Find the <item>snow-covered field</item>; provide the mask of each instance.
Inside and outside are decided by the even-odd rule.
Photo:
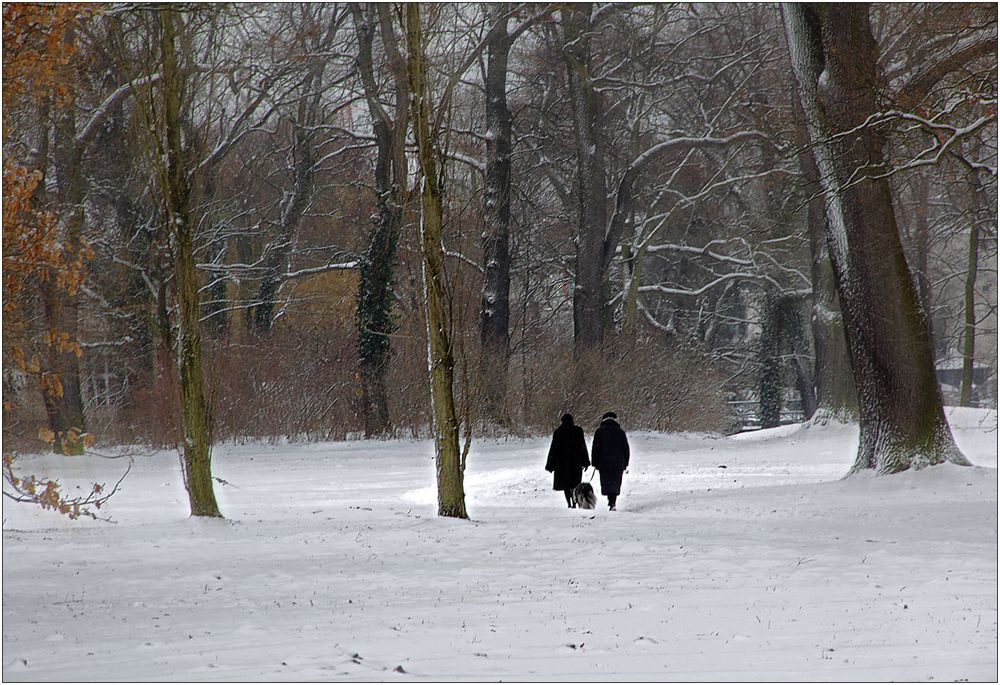
[[[474,442],[466,476],[470,522],[436,518],[431,443],[402,441],[275,446],[220,445],[215,452],[215,473],[230,484],[216,486],[226,521],[189,520],[176,453],[140,456],[123,487],[104,511],[117,522],[69,521],[30,506],[3,503],[3,680],[299,680],[997,680],[997,413],[962,409],[951,417],[960,445],[977,467],[944,466],[891,477],[841,479],[853,459],[857,430],[846,426],[788,427],[730,438],[636,433],[630,436],[634,455],[617,512],[568,510],[543,469],[547,439]],[[115,480],[125,464],[99,457],[20,459],[24,472],[54,471],[65,484]]]

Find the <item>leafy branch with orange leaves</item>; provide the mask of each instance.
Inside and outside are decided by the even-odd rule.
[[[30,286],[45,283],[72,296],[83,283],[86,262],[93,255],[85,241],[70,248],[60,241],[57,215],[46,207],[44,199],[45,160],[19,159],[9,145],[21,119],[47,112],[49,106],[66,107],[73,103],[71,64],[77,49],[72,40],[66,40],[78,23],[98,10],[95,5],[10,3],[3,6],[3,142],[5,158],[3,169],[3,287],[4,362],[26,376],[36,378],[44,395],[61,398],[63,389],[59,374],[44,368],[38,354],[26,354],[24,345],[29,329],[25,292]],[[4,496],[19,502],[31,502],[74,518],[94,515],[89,507],[99,508],[116,490],[121,480],[108,492],[102,484],[94,484],[86,497],[68,497],[61,491],[58,480],[14,473],[15,453],[3,454]],[[62,330],[47,330],[42,337],[42,345],[58,354],[82,355],[78,340]],[[86,447],[92,445],[94,437],[81,431],[59,436],[42,427],[38,437],[51,447],[57,439]],[[4,415],[14,406],[8,399],[3,406]]]

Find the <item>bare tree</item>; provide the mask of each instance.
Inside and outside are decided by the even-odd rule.
[[[501,423],[509,422],[504,412],[510,351],[509,329],[510,309],[510,256],[512,119],[506,96],[509,52],[514,38],[508,31],[509,3],[495,3],[489,6],[489,15],[492,25],[487,44],[487,68],[485,78],[486,112],[486,157],[484,187],[484,224],[482,237],[483,257],[483,286],[480,311],[480,385],[482,389],[483,411],[486,416]]]
[[[210,409],[205,396],[201,338],[199,281],[195,264],[194,247],[195,220],[192,214],[189,157],[182,141],[182,100],[186,92],[185,68],[179,62],[177,46],[179,17],[172,7],[157,12],[162,73],[159,82],[159,107],[163,118],[156,117],[155,160],[161,160],[156,169],[162,198],[167,230],[171,240],[179,317],[177,348],[184,439],[183,452],[185,480],[192,516],[222,517],[214,494],[211,467],[212,430]]]
[[[410,3],[405,6],[405,22],[407,53],[407,69],[412,106],[411,117],[420,171],[419,177],[421,202],[420,231],[428,346],[428,358],[434,425],[438,494],[438,515],[467,519],[464,488],[465,453],[460,448],[460,426],[454,398],[454,378],[453,317],[449,315],[447,280],[441,237],[444,193],[443,182],[443,157],[438,138],[437,116],[441,112],[431,107],[430,71],[419,4]]]
[[[955,445],[943,412],[940,392],[935,375],[929,327],[902,250],[889,184],[884,177],[883,133],[865,122],[878,111],[878,81],[872,75],[872,65],[878,62],[878,46],[871,33],[867,5],[815,7],[791,4],[782,6],[789,49],[824,194],[827,219],[827,236],[845,320],[845,328],[859,403],[861,434],[853,472],[869,469],[886,474],[948,461],[968,464]]]
[[[399,50],[387,5],[363,5],[351,4],[358,42],[358,68],[374,133],[376,148],[374,175],[376,202],[368,246],[361,260],[357,302],[358,344],[361,368],[362,396],[366,437],[385,434],[391,427],[387,398],[386,373],[392,349],[390,336],[395,330],[392,314],[394,299],[394,269],[407,192],[406,134],[408,123],[409,89],[405,64]],[[391,77],[391,86],[383,88],[376,79],[372,47],[376,34],[380,34]],[[391,115],[380,101],[384,90],[389,90],[394,103]]]

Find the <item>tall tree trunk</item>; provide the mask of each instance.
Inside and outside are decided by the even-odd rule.
[[[506,91],[508,59],[512,41],[508,33],[508,3],[496,3],[490,6],[490,22],[493,26],[487,47],[486,102],[486,162],[484,196],[484,228],[482,236],[484,279],[479,321],[481,349],[479,386],[482,390],[483,410],[487,418],[506,424],[505,402],[510,354],[509,325],[509,304],[511,256],[510,251],[510,204],[512,136],[512,116],[507,106]]]
[[[973,372],[975,356],[976,316],[975,286],[978,274],[978,260],[980,233],[979,218],[976,209],[983,190],[975,172],[971,172],[972,188],[972,213],[969,230],[967,266],[964,282],[964,326],[962,355],[963,359],[960,399],[960,406],[971,406],[972,402]]]
[[[807,208],[807,219],[811,256],[812,310],[810,321],[814,347],[814,377],[816,409],[843,419],[857,416],[857,406],[838,295],[826,239],[826,222],[825,209],[815,161],[809,151],[799,154],[800,169],[806,182],[806,192],[809,197]],[[809,136],[803,129],[800,142],[805,148]]]
[[[780,426],[781,414],[784,404],[785,378],[785,358],[790,359],[796,390],[799,394],[804,419],[810,419],[816,410],[813,375],[807,364],[808,354],[808,341],[805,335],[801,314],[802,300],[795,296],[769,292],[765,296],[761,320],[759,397],[761,428]]]
[[[810,420],[818,409],[814,368],[809,366],[810,357],[809,342],[802,320],[802,310],[809,302],[793,296],[788,296],[785,300],[788,331],[796,389],[800,398],[803,420]]]
[[[600,93],[596,91],[591,79],[591,3],[581,3],[562,10],[565,45],[563,52],[568,66],[568,78],[577,164],[576,170],[577,234],[573,301],[574,323],[574,350],[577,356],[598,349],[602,346],[605,302],[604,281],[604,254],[607,223],[607,175],[602,136],[604,110]]]
[[[183,455],[185,478],[192,516],[221,517],[215,498],[211,470],[211,420],[209,407],[205,401],[200,330],[200,303],[197,272],[195,266],[188,166],[181,138],[181,99],[184,88],[184,76],[178,65],[175,41],[177,14],[172,8],[159,11],[160,41],[162,60],[161,97],[163,129],[161,138],[163,167],[160,174],[167,221],[172,238],[179,321],[177,346],[184,440]]]
[[[358,67],[375,134],[376,158],[374,175],[377,211],[372,215],[368,246],[360,261],[360,275],[357,294],[358,346],[362,387],[362,399],[366,437],[382,436],[391,430],[385,378],[392,352],[391,335],[396,329],[392,314],[394,299],[394,271],[398,241],[403,219],[403,203],[406,181],[406,168],[403,153],[407,123],[408,89],[404,65],[399,65],[387,16],[382,16],[383,40],[389,39],[390,44],[386,47],[394,77],[396,106],[392,118],[382,106],[372,56],[372,45],[383,6],[351,4],[359,44]]]
[[[464,459],[459,447],[459,425],[453,394],[454,363],[451,326],[442,240],[442,221],[443,189],[438,167],[439,159],[436,137],[431,125],[430,90],[427,80],[428,69],[422,32],[419,3],[407,3],[405,7],[405,24],[407,40],[407,63],[411,96],[413,129],[421,176],[421,249],[423,266],[425,305],[428,334],[428,359],[434,422],[439,515],[467,519],[464,490]]]
[[[858,452],[851,472],[873,469],[880,475],[949,461],[968,464],[956,446],[943,412],[927,318],[905,258],[893,209],[891,189],[886,178],[874,178],[886,172],[881,131],[861,124],[879,109],[878,46],[871,33],[867,5],[812,5],[788,4],[782,7],[791,60],[806,120],[825,201],[828,242],[843,313],[859,405],[860,433]]]

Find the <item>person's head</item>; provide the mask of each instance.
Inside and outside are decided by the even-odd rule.
[[[610,419],[611,420],[617,420],[617,414],[614,412],[605,412],[602,417],[602,421]]]
[[[573,417],[570,413],[565,413],[561,418],[561,423],[564,425],[573,425]]]

